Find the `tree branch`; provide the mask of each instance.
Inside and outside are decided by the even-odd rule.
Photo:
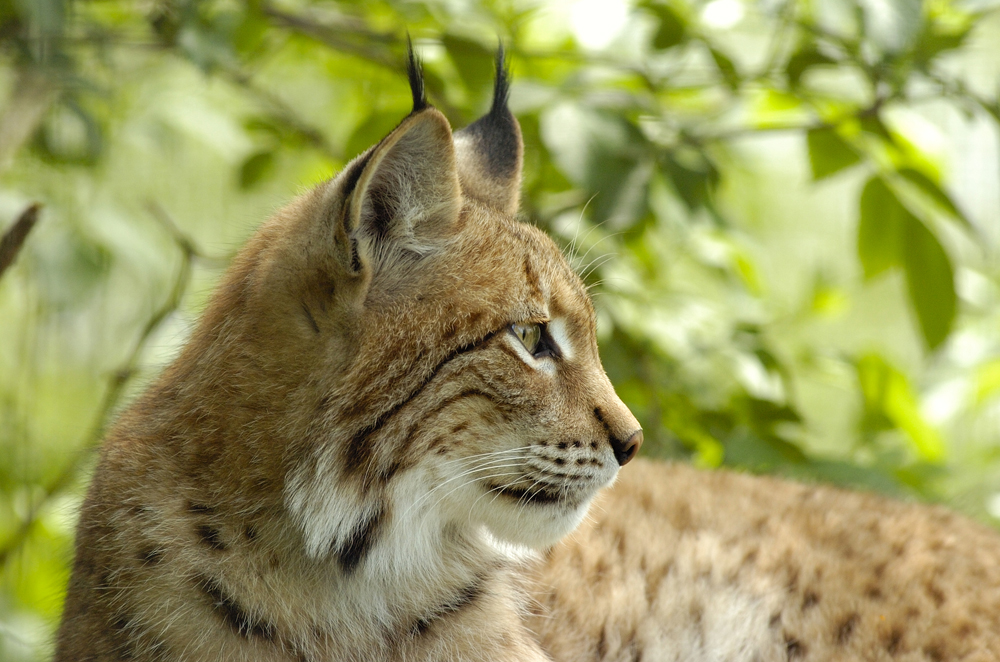
[[[109,376],[103,397],[90,427],[81,444],[57,476],[44,486],[42,496],[33,503],[27,515],[15,531],[0,547],[0,568],[24,544],[44,510],[54,497],[66,489],[76,476],[81,466],[91,455],[104,435],[110,418],[126,387],[136,371],[139,360],[150,339],[168,317],[177,310],[190,283],[193,261],[202,260],[218,264],[228,262],[223,258],[207,256],[178,227],[163,208],[153,201],[147,205],[151,214],[170,235],[180,250],[182,262],[168,296],[144,324],[127,357]]]
[[[27,208],[18,218],[8,231],[0,239],[0,278],[13,263],[20,251],[28,235],[36,223],[41,205],[35,202]]]

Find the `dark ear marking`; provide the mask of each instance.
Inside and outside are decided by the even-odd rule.
[[[408,33],[407,38],[407,73],[413,101],[413,106],[411,114],[421,111],[428,107],[425,94],[422,65],[421,61],[415,55],[411,39]]]
[[[359,158],[355,159],[350,165],[347,173],[343,190],[343,194],[345,198],[353,192],[370,158],[375,149],[371,149]]]
[[[510,66],[505,60],[505,54],[503,43],[499,42],[495,58],[495,74],[493,99],[489,115],[493,116],[502,115],[508,113],[507,106],[509,98]]]
[[[504,47],[500,44],[496,52],[493,98],[489,111],[475,122],[454,134],[463,194],[509,214],[515,214],[519,205],[523,144],[519,124],[507,106],[510,92],[510,71],[506,61]]]
[[[491,176],[500,179],[505,179],[515,176],[520,166],[521,143],[520,132],[516,120],[508,108],[510,80],[510,69],[505,60],[505,52],[501,43],[496,53],[494,91],[491,107],[488,113],[462,131],[475,139],[481,146],[479,151],[483,154],[482,164]]]

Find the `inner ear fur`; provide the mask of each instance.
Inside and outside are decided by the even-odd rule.
[[[509,93],[509,71],[505,63],[503,46],[497,50],[493,101],[489,112],[471,125],[455,133],[455,146],[457,155],[459,175],[464,195],[477,200],[511,215],[516,214],[519,204],[521,177],[523,158],[523,141],[519,125],[507,105]]]
[[[461,205],[461,193],[452,134],[449,123],[441,113],[431,106],[411,114],[368,155],[346,203],[344,222],[346,232],[356,253],[351,260],[355,271],[371,264],[378,258],[400,250],[422,254],[432,249],[437,241],[448,236],[459,216]]]

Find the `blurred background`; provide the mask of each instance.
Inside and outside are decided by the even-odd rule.
[[[0,0],[0,234],[11,229],[32,203],[43,205],[15,263],[0,276],[0,660],[41,660],[49,657],[71,559],[74,520],[104,428],[119,409],[175,355],[233,253],[264,218],[297,193],[325,179],[390,130],[411,109],[403,62],[407,30],[424,61],[430,100],[459,128],[483,113],[490,100],[493,52],[502,38],[514,71],[511,103],[527,142],[522,216],[550,232],[594,289],[605,369],[645,429],[647,455],[838,484],[949,505],[993,526],[1000,517],[1000,2],[929,0],[495,0],[399,0],[368,2],[289,0]]]

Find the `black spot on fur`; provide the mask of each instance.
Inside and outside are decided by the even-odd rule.
[[[196,579],[196,585],[204,594],[210,598],[213,611],[239,635],[246,638],[257,637],[266,641],[275,641],[275,629],[273,625],[263,620],[252,616],[230,596],[225,593],[219,583],[215,580],[203,576]]]
[[[893,628],[885,639],[885,647],[888,654],[894,656],[901,652],[901,645],[903,636],[903,632],[898,628]]]
[[[597,645],[598,660],[603,660],[606,656],[608,651],[606,629],[602,628],[599,639]]]
[[[496,66],[493,99],[490,111],[481,118],[458,133],[471,137],[477,146],[477,152],[483,156],[483,163],[490,175],[498,179],[508,179],[516,175],[519,158],[520,141],[518,124],[508,108],[510,72],[505,60],[505,53],[501,43],[496,54]]]
[[[305,302],[301,302],[302,308],[310,325],[313,329],[315,333],[320,334],[320,329],[308,306]]]
[[[193,502],[189,502],[188,507],[189,512],[193,514],[199,515],[210,514],[214,512],[214,508],[210,506]]]
[[[385,518],[385,511],[381,508],[358,524],[344,543],[333,551],[344,573],[351,573],[357,568],[376,543]]]
[[[408,34],[407,39],[407,73],[413,101],[413,107],[411,114],[421,111],[428,107],[426,99],[423,76],[422,63],[416,56],[414,52],[412,42]]]
[[[133,637],[133,630],[132,619],[126,615],[119,615],[111,621],[109,631],[109,639],[113,647],[117,660],[131,660],[136,657],[135,644]]]
[[[805,656],[807,651],[806,646],[797,639],[786,634],[785,640],[787,660],[792,660],[800,658]]]
[[[837,628],[835,635],[835,639],[837,643],[843,645],[847,643],[853,634],[859,618],[858,614],[852,613],[843,620]]]
[[[426,633],[432,626],[434,622],[457,613],[471,605],[482,595],[484,580],[480,576],[469,585],[460,590],[456,596],[435,609],[429,614],[419,619],[411,626],[410,631],[411,636],[418,637]]]
[[[162,559],[164,555],[164,550],[154,547],[144,547],[139,550],[137,557],[141,565],[145,567],[157,565]]]
[[[227,545],[222,541],[220,531],[207,524],[200,524],[195,527],[195,531],[201,543],[205,545],[214,551],[224,551]]]
[[[597,419],[609,436],[611,436],[611,432],[609,424],[606,421],[600,408],[596,406],[593,412],[596,419]]]

